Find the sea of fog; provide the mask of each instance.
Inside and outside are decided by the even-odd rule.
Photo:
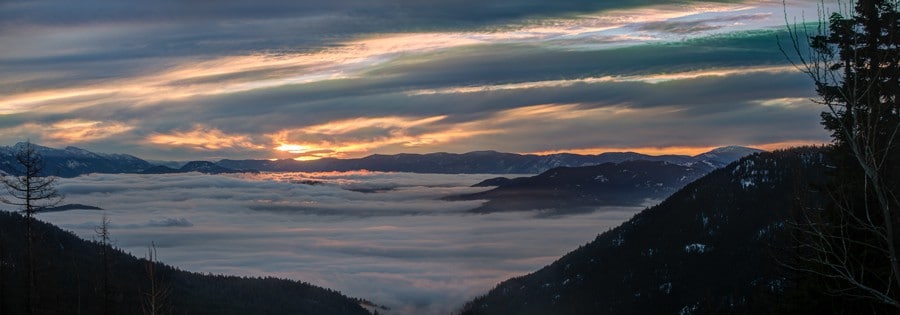
[[[363,298],[391,308],[390,314],[447,314],[457,309],[467,300],[484,293],[502,280],[534,271],[629,218],[642,208],[603,208],[588,214],[548,217],[536,212],[470,214],[465,211],[479,206],[480,201],[441,201],[442,196],[487,190],[468,186],[497,175],[451,175],[365,172],[339,173],[274,173],[233,175],[175,174],[158,175],[96,174],[60,180],[58,188],[66,197],[65,202],[99,206],[106,211],[79,210],[40,214],[39,218],[67,229],[86,239],[93,239],[104,212],[111,222],[111,235],[115,245],[139,257],[143,256],[152,241],[156,244],[161,261],[190,271],[246,276],[273,276],[299,280],[340,291],[350,296]]]

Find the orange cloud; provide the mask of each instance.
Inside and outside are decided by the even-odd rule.
[[[442,115],[429,117],[403,117],[395,116],[345,119],[302,128],[285,130],[270,135],[276,151],[288,154],[297,160],[309,160],[328,157],[346,157],[363,155],[378,149],[392,146],[415,147],[437,145],[497,131],[478,128],[471,123],[449,124],[438,124],[447,117]]]
[[[704,3],[678,6],[663,5],[641,8],[610,11],[559,19],[536,19],[502,26],[490,31],[459,31],[381,34],[349,40],[316,52],[291,54],[260,54],[229,56],[201,60],[191,59],[171,61],[174,66],[158,71],[119,79],[90,82],[58,88],[50,88],[0,96],[0,115],[35,111],[48,112],[67,112],[79,108],[101,104],[119,103],[125,106],[156,104],[165,100],[189,98],[195,96],[224,94],[294,84],[299,84],[365,75],[366,70],[402,56],[421,54],[470,45],[508,43],[544,43],[591,36],[611,30],[621,29],[635,23],[657,22],[710,12],[737,12],[751,8],[746,5]],[[640,34],[608,34],[604,36],[622,36],[621,41],[654,41],[662,39]],[[493,89],[529,87],[530,83],[487,87]],[[577,83],[578,79],[561,83],[566,84]],[[561,84],[558,82],[548,81],[540,84]],[[434,93],[434,91],[419,91],[414,93]],[[767,3],[779,7],[781,3]]]
[[[200,125],[195,125],[192,130],[184,131],[174,131],[166,134],[160,133],[153,134],[147,138],[147,141],[155,145],[178,147],[176,146],[187,147],[199,150],[241,149],[264,149],[265,147],[252,142],[250,137],[245,135],[235,135],[227,134],[220,130],[215,128],[211,128]]]
[[[50,132],[46,135],[49,140],[58,143],[71,143],[88,142],[103,139],[132,130],[133,127],[120,122],[108,122],[79,120],[68,120],[55,123],[47,128]]]
[[[76,119],[72,119],[49,124],[43,124],[31,122],[13,127],[0,129],[0,133],[17,138],[29,138],[40,139],[47,144],[54,145],[69,145],[79,143],[90,142],[104,139],[130,131],[135,128],[123,122],[111,121],[96,121]]]
[[[304,132],[312,134],[335,135],[345,134],[354,131],[371,127],[388,129],[393,128],[407,129],[418,126],[431,124],[446,119],[446,115],[429,117],[419,119],[393,116],[385,117],[363,117],[344,120],[325,123],[304,128]]]
[[[672,73],[624,76],[608,76],[561,80],[550,80],[490,85],[454,87],[435,89],[423,89],[406,92],[409,95],[424,95],[470,93],[477,93],[495,91],[567,87],[579,84],[589,84],[635,82],[654,84],[672,81],[696,79],[706,77],[723,77],[735,75],[743,75],[753,73],[786,73],[797,72],[793,66],[762,66],[760,67],[747,67],[699,70]]]

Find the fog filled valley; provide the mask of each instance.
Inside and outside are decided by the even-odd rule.
[[[96,239],[95,231],[104,213],[110,220],[110,232],[114,245],[141,258],[150,242],[155,242],[162,262],[191,271],[247,276],[272,276],[302,280],[391,308],[393,314],[444,314],[456,310],[466,301],[485,292],[498,282],[533,271],[629,218],[643,207],[605,207],[586,214],[546,217],[537,211],[484,214],[467,213],[483,201],[441,201],[441,197],[487,190],[468,186],[497,175],[450,175],[362,172],[330,173],[278,173],[211,175],[196,173],[152,175],[118,174],[93,174],[59,180],[59,191],[66,195],[66,203],[98,206],[106,210],[75,210],[38,214],[38,218],[72,231],[86,239]]]
[[[0,3],[0,314],[89,314],[206,315],[283,314],[369,315],[722,314],[900,314],[900,87],[900,3],[896,0],[504,0],[454,1],[432,0],[228,1],[37,0]]]

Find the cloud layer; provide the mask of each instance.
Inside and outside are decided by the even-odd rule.
[[[647,6],[644,1],[365,1],[343,0],[325,3],[251,2],[236,0],[199,5],[162,1],[149,6],[119,1],[89,1],[75,6],[65,1],[48,0],[0,3],[0,72],[7,74],[0,78],[0,143],[26,139],[51,145],[76,145],[97,151],[132,153],[149,159],[285,158],[356,157],[374,153],[493,150],[527,152],[646,147],[704,147],[729,144],[763,145],[788,142],[820,142],[828,140],[817,121],[820,108],[796,101],[815,95],[808,79],[791,68],[777,46],[776,34],[783,24],[785,8],[777,1],[659,2]],[[799,0],[786,8],[789,18],[814,11],[816,2]]]
[[[60,180],[60,191],[66,194],[67,202],[100,205],[111,221],[111,232],[115,245],[140,256],[152,241],[158,246],[161,261],[192,271],[254,276],[276,276],[302,280],[339,290],[350,295],[369,299],[392,308],[394,314],[425,314],[448,313],[476,295],[484,292],[501,280],[535,270],[628,218],[639,208],[603,209],[591,214],[542,219],[538,213],[514,213],[483,215],[465,214],[479,202],[452,202],[437,200],[442,196],[480,190],[468,186],[494,175],[439,175],[372,173],[295,173],[252,176],[218,176],[195,174],[144,175],[93,175]],[[39,218],[74,231],[83,238],[91,239],[103,211],[76,211],[40,214]],[[361,193],[348,189],[382,189],[380,193]],[[298,184],[303,180],[321,181],[318,185]]]

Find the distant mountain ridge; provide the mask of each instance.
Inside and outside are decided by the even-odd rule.
[[[392,172],[466,174],[537,174],[556,167],[575,167],[597,165],[605,163],[619,163],[627,161],[655,161],[688,166],[700,163],[707,164],[714,168],[722,167],[735,159],[735,155],[742,156],[763,151],[757,149],[735,146],[729,146],[715,149],[697,156],[677,155],[652,156],[631,152],[611,152],[594,155],[582,155],[566,153],[547,155],[520,154],[491,151],[478,151],[460,154],[449,153],[374,155],[356,159],[339,159],[329,158],[311,161],[281,160],[221,160],[216,164],[224,167],[239,170],[248,170],[290,172],[346,171],[361,170]]]
[[[196,172],[208,174],[225,174],[236,173],[259,172],[254,170],[236,170],[220,166],[212,162],[204,161],[193,161],[187,163],[180,168],[176,169],[165,166],[154,166],[139,173],[144,174],[160,174],[183,173]]]
[[[481,314],[770,314],[779,312],[779,303],[789,298],[792,287],[773,255],[778,255],[777,249],[790,239],[785,222],[799,207],[820,208],[828,201],[827,194],[816,189],[826,181],[828,162],[824,148],[805,147],[752,155],[716,170],[686,186],[658,205],[644,210],[620,226],[599,235],[595,239],[533,273],[503,281],[485,295],[468,302],[459,313],[464,315]]]
[[[583,155],[564,153],[548,155],[517,154],[492,151],[478,151],[460,154],[450,153],[375,155],[353,159],[341,159],[329,158],[311,161],[281,160],[221,160],[217,162],[201,161],[190,162],[179,168],[157,165],[131,155],[97,153],[71,146],[61,150],[33,144],[45,160],[45,175],[73,177],[91,173],[142,173],[155,174],[197,172],[214,174],[261,171],[270,172],[309,172],[366,170],[373,171],[452,174],[537,174],[556,167],[577,167],[629,161],[656,161],[688,166],[703,163],[714,168],[724,166],[736,155],[741,156],[762,151],[757,149],[735,146],[719,148],[697,156],[677,155],[652,156],[631,152],[611,152],[594,155]],[[0,171],[12,174],[18,173],[14,153],[25,143],[18,143],[12,146],[0,146]]]
[[[63,177],[73,177],[90,173],[136,173],[154,166],[146,161],[128,154],[111,154],[97,153],[71,146],[62,149],[58,149],[32,144],[43,158],[44,162],[44,174]],[[15,159],[15,153],[26,144],[21,142],[11,146],[0,146],[0,171],[10,174],[19,174],[18,165]]]
[[[489,200],[471,212],[480,213],[515,211],[540,210],[547,215],[589,212],[599,207],[608,206],[639,206],[650,200],[660,200],[670,195],[682,187],[713,170],[713,167],[704,163],[695,163],[691,166],[678,165],[666,162],[637,160],[580,167],[557,167],[535,176],[510,179],[502,178],[489,179],[474,186],[497,185],[495,189],[477,193],[448,197],[447,200]]]
[[[32,144],[44,160],[44,175],[64,177],[73,177],[93,173],[126,173],[159,174],[197,172],[209,174],[242,173],[252,171],[234,170],[220,166],[215,163],[206,161],[196,161],[190,162],[177,169],[159,165],[155,165],[137,157],[126,154],[113,154],[97,153],[71,146],[62,149],[58,149]],[[12,146],[6,146],[0,147],[0,171],[10,174],[19,174],[18,164],[15,158],[15,153],[23,147],[26,143],[18,143]]]
[[[556,167],[535,176],[509,179],[501,177],[489,179],[473,185],[473,187],[483,187],[498,186],[492,190],[476,193],[446,197],[445,200],[488,200],[485,203],[471,211],[477,213],[540,210],[543,215],[569,214],[595,211],[598,207],[613,206],[639,206],[650,201],[664,199],[679,189],[723,165],[758,151],[740,147],[724,147],[686,159],[677,158],[678,164],[668,161],[628,160],[617,163],[609,162],[598,165],[577,167]]]

